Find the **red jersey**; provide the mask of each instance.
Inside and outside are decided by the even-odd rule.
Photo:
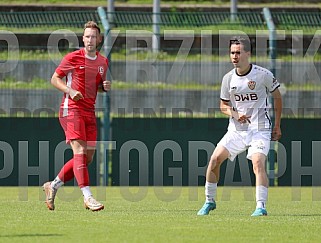
[[[95,110],[95,104],[98,88],[106,78],[106,74],[108,66],[108,60],[97,52],[95,58],[86,55],[84,49],[81,49],[68,54],[63,58],[63,59],[58,67],[57,66],[56,73],[61,77],[66,77],[66,82],[67,86],[82,93],[85,98],[78,101],[73,101],[69,95],[70,94],[64,94],[60,108],[61,111],[60,116],[67,116],[69,111],[78,112],[83,115],[92,114]]]

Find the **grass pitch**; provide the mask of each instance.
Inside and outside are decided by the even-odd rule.
[[[204,203],[204,187],[163,187],[109,187],[93,188],[94,195],[105,204],[105,210],[98,212],[93,212],[83,209],[82,198],[79,188],[73,187],[61,188],[56,199],[56,211],[48,211],[44,203],[44,196],[41,188],[35,187],[23,188],[19,187],[0,187],[0,242],[144,242],[287,242],[321,242],[320,226],[321,222],[321,191],[319,187],[299,188],[274,187],[269,189],[268,216],[254,218],[250,216],[255,207],[255,189],[251,187],[240,187],[236,188],[222,187],[218,188],[217,207],[209,216],[196,216],[197,211]]]

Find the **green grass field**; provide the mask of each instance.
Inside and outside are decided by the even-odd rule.
[[[243,187],[236,188],[220,187],[218,192],[217,209],[208,216],[197,216],[196,213],[203,203],[203,187],[166,188],[158,187],[133,187],[129,188],[121,187],[93,188],[93,192],[105,205],[105,210],[98,212],[93,212],[86,210],[82,207],[81,195],[78,188],[66,187],[59,191],[55,211],[48,211],[44,203],[44,196],[41,188],[33,187],[28,188],[8,187],[0,187],[0,215],[1,221],[0,242],[163,242],[306,242],[320,242],[321,209],[320,192],[320,188],[293,188],[275,187],[269,189],[268,216],[255,218],[249,216],[255,208],[254,198],[255,188]]]

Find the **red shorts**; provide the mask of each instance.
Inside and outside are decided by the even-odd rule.
[[[87,146],[91,147],[95,147],[96,145],[97,133],[97,127],[95,114],[83,116],[76,113],[70,112],[69,111],[68,116],[63,117],[59,117],[59,120],[62,127],[65,133],[66,139],[66,143],[70,143],[71,140],[82,140],[87,142]]]

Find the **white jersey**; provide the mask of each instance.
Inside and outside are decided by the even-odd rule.
[[[228,130],[240,130],[238,131],[251,130],[264,131],[271,130],[272,123],[269,114],[269,110],[270,106],[268,100],[268,95],[278,88],[280,86],[278,82],[270,71],[257,65],[252,64],[249,72],[243,75],[238,75],[235,68],[229,72],[223,77],[220,98],[224,101],[230,101],[233,108],[239,113],[244,114],[249,117],[250,123],[240,124],[237,120],[232,117],[230,119]]]

